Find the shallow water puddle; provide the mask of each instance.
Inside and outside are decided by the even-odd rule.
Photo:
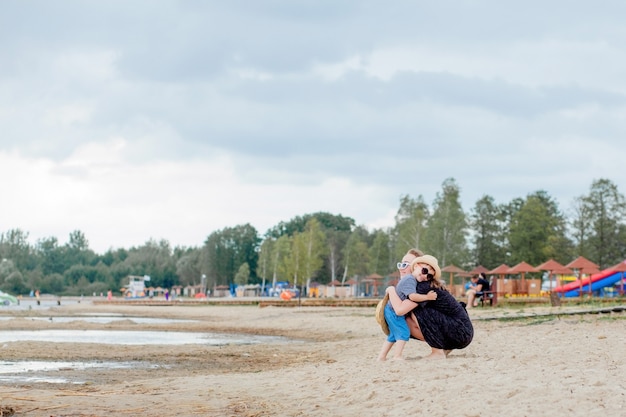
[[[291,342],[292,340],[278,336],[270,336],[235,334],[152,331],[132,331],[98,330],[9,330],[0,332],[0,343],[23,341],[28,341],[62,343],[93,343],[123,345],[181,345],[185,344],[220,345],[226,345],[235,344],[240,345],[270,343],[280,343]]]
[[[28,320],[38,320],[64,323],[76,321],[83,321],[93,323],[105,324],[115,322],[113,321],[127,320],[139,324],[164,324],[189,323],[198,322],[198,320],[174,319],[153,318],[147,317],[129,317],[121,315],[112,315],[106,316],[91,315],[87,316],[67,316],[33,317],[19,317]],[[18,317],[12,316],[0,316],[0,320],[7,320],[18,319]]]
[[[20,361],[16,362],[4,361],[0,361],[0,382],[27,382],[66,383],[70,382],[68,379],[59,377],[45,376],[45,372],[69,370],[75,370],[96,369],[100,368],[113,369],[138,368],[138,367],[153,368],[159,367],[159,365],[153,365],[145,363],[117,362],[71,362],[31,361]],[[73,383],[84,383],[84,381],[70,381]]]

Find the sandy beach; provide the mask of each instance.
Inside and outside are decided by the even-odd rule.
[[[424,343],[411,340],[405,350],[406,361],[375,361],[384,337],[374,318],[374,308],[352,307],[167,306],[95,305],[84,303],[20,313],[20,317],[0,321],[1,330],[69,329],[144,330],[168,331],[168,337],[176,338],[176,332],[221,332],[284,336],[294,341],[251,345],[210,346],[197,344],[140,346],[91,343],[7,342],[0,346],[3,361],[123,361],[138,364],[124,369],[78,369],[70,367],[50,372],[70,382],[60,383],[3,381],[0,385],[1,415],[38,416],[354,416],[399,416],[418,415],[439,416],[626,416],[626,313],[568,314],[583,307],[482,308],[470,310],[475,329],[474,342],[466,349],[452,352],[447,360],[424,360],[430,350]],[[82,321],[57,322],[55,316],[84,316],[98,313],[195,320],[176,324],[138,324],[124,317],[104,325]],[[34,320],[35,316],[46,316],[50,320]]]

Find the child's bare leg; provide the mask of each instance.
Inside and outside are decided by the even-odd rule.
[[[395,352],[393,358],[393,360],[404,360],[404,357],[402,356],[404,347],[405,347],[406,343],[406,341],[401,340],[397,340],[396,343]]]
[[[385,340],[382,347],[378,357],[378,361],[385,361],[387,356],[387,355],[391,349],[394,343],[389,341]]]

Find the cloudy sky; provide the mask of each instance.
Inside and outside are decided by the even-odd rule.
[[[434,1],[248,0],[208,1],[118,0],[97,1],[2,0],[0,12],[0,233],[17,228],[28,232],[30,241],[56,236],[63,245],[73,230],[83,231],[95,251],[141,245],[150,239],[166,239],[174,246],[201,246],[210,232],[250,222],[262,235],[268,228],[299,215],[321,211],[349,216],[369,228],[391,226],[402,195],[423,196],[430,205],[446,178],[454,178],[461,189],[463,208],[468,212],[482,195],[490,195],[500,204],[542,189],[555,198],[564,212],[570,209],[574,197],[588,193],[594,179],[608,178],[626,194],[626,76],[626,3],[622,1]]]

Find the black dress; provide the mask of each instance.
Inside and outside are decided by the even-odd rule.
[[[420,302],[413,312],[417,319],[420,328],[426,342],[430,347],[447,350],[458,349],[462,349],[469,345],[473,339],[474,329],[465,307],[456,300],[448,291],[441,289],[431,288],[429,282],[418,282],[416,292],[420,294],[426,294],[431,290],[437,291],[437,299],[433,301]]]

